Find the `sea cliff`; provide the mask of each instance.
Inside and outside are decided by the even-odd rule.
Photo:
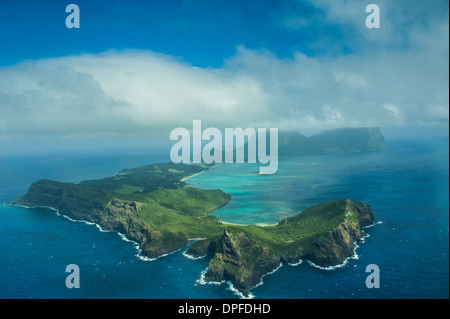
[[[154,258],[173,252],[187,245],[191,239],[197,239],[190,247],[186,253],[196,257],[207,255],[210,261],[208,269],[204,277],[206,281],[231,281],[235,287],[245,294],[260,281],[262,276],[277,267],[283,262],[292,263],[305,259],[324,267],[340,264],[354,253],[355,243],[365,235],[360,228],[374,223],[374,219],[370,206],[347,199],[336,200],[318,204],[294,216],[281,219],[277,225],[267,226],[225,224],[209,213],[228,203],[231,196],[220,190],[204,190],[186,186],[180,179],[208,168],[203,166],[167,164],[155,164],[133,170],[128,170],[126,175],[118,174],[117,178],[82,182],[78,184],[41,180],[32,184],[27,194],[12,203],[31,207],[42,206],[52,207],[72,219],[93,222],[105,229],[118,231],[139,244],[142,255]],[[154,176],[161,178],[169,176],[169,188],[159,188],[150,182]],[[143,175],[146,176],[144,185],[140,184]],[[150,191],[143,192],[144,187]]]
[[[196,255],[207,253],[212,256],[208,269],[205,275],[205,281],[232,281],[235,287],[246,293],[260,282],[262,276],[279,266],[281,262],[296,263],[301,259],[308,260],[319,266],[326,267],[342,264],[345,260],[353,255],[356,243],[361,240],[364,234],[360,227],[371,225],[375,221],[370,206],[352,201],[348,199],[343,199],[319,204],[295,216],[281,220],[278,226],[262,227],[257,231],[235,226],[225,229],[221,237],[207,245],[203,243],[200,250],[194,246],[187,252]],[[337,222],[328,230],[317,223],[325,222],[329,216]],[[303,229],[309,225],[311,235],[303,236]]]

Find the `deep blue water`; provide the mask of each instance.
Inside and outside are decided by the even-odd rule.
[[[380,223],[366,230],[369,236],[356,250],[359,259],[351,259],[344,267],[333,270],[317,269],[304,262],[297,266],[284,265],[276,272],[263,278],[263,284],[251,291],[254,298],[449,298],[449,180],[448,139],[428,142],[405,138],[400,140],[389,139],[389,150],[383,152],[328,155],[281,159],[278,173],[271,176],[251,175],[258,167],[249,165],[222,165],[187,180],[191,185],[206,188],[220,188],[232,194],[232,202],[214,213],[226,222],[272,224],[283,216],[295,214],[314,204],[327,200],[347,198],[370,204],[376,218]],[[125,241],[114,232],[101,232],[96,226],[70,221],[47,209],[31,209],[0,205],[0,298],[239,298],[227,285],[202,285],[197,282],[208,263],[207,259],[191,260],[182,255],[184,249],[153,261],[144,261],[135,256],[139,252],[133,243]],[[0,202],[7,203],[24,194],[31,183],[41,178],[77,182],[81,180],[109,176],[123,168],[167,160],[167,155],[158,156],[145,154],[96,156],[91,154],[72,156],[55,155],[31,157],[0,154]],[[80,269],[80,289],[68,289],[65,285],[66,274],[65,269],[68,264],[77,264]],[[365,285],[366,274],[365,269],[368,264],[377,264],[380,269],[380,288],[368,289]],[[134,161],[122,161],[126,157],[131,157]]]

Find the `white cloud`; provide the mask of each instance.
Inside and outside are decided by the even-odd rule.
[[[291,2],[301,4],[308,3],[314,10],[308,13],[301,9],[293,9],[278,18],[277,25],[295,31],[315,34],[318,41],[307,44],[311,48],[324,50],[329,53],[333,51],[334,46],[338,47],[338,51],[345,48],[355,52],[364,53],[381,51],[406,50],[421,48],[433,49],[435,53],[440,50],[448,53],[448,34],[449,30],[448,17],[448,2],[440,0],[417,1],[403,0],[379,0],[375,1],[369,0],[362,1],[346,0],[295,0]],[[380,29],[367,29],[365,22],[368,15],[365,8],[370,4],[376,4],[380,11]]]
[[[84,55],[26,62],[0,70],[0,135],[31,134],[54,134],[64,136],[111,134],[154,134],[162,130],[166,132],[178,126],[191,127],[193,119],[201,119],[204,125],[223,127],[269,126],[278,128],[303,130],[350,126],[382,126],[386,125],[448,122],[448,71],[443,71],[445,62],[428,52],[397,53],[329,58],[311,58],[297,52],[292,59],[279,59],[269,52],[248,50],[241,46],[235,56],[228,59],[220,70],[194,67],[172,57],[150,52],[112,52],[96,55]]]
[[[390,112],[390,113],[394,118],[398,119],[402,118],[402,114],[398,107],[392,104],[384,104],[384,108],[388,111]]]
[[[244,121],[250,119],[253,112],[262,113],[265,106],[264,94],[255,80],[250,77],[241,76],[225,70],[210,70],[193,67],[170,57],[147,52],[122,52],[96,55],[86,55],[29,62],[0,70],[0,106],[2,113],[0,120],[5,134],[24,133],[46,133],[59,132],[66,134],[76,133],[83,134],[135,132],[140,133],[154,133],[157,129],[186,125],[196,117],[216,125],[227,122],[235,122],[237,112]]]

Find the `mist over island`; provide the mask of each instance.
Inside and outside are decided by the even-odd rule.
[[[306,259],[321,267],[337,266],[353,255],[356,243],[364,237],[363,227],[373,225],[375,219],[369,205],[358,203],[348,199],[340,199],[318,204],[295,216],[281,219],[277,225],[263,227],[252,225],[242,226],[223,223],[216,217],[208,214],[229,203],[231,196],[220,190],[204,190],[186,186],[185,179],[212,168],[215,164],[189,164],[159,163],[123,170],[114,176],[96,180],[86,180],[78,184],[57,182],[45,179],[32,183],[27,194],[11,203],[29,207],[51,207],[70,219],[97,223],[103,230],[114,230],[124,234],[127,238],[138,243],[142,255],[151,258],[157,258],[174,252],[187,245],[190,240],[196,240],[185,253],[195,258],[206,256],[211,259],[203,280],[217,282],[229,280],[245,295],[261,281],[262,276],[276,268],[282,262],[293,263]],[[384,150],[386,145],[379,129],[351,129],[320,133],[311,137],[312,141],[318,137],[317,148],[310,148],[310,154],[317,152],[355,152]],[[299,147],[298,138],[304,142],[302,134],[294,137],[288,132],[289,139],[283,146]]]
[[[373,3],[341,0],[225,1],[168,1],[78,0],[73,3],[28,0],[1,2],[0,11],[0,204],[0,299],[48,299],[55,298],[218,299],[241,298],[287,299],[437,299],[448,298],[449,178],[449,1],[379,0]],[[69,285],[79,269],[79,284]]]

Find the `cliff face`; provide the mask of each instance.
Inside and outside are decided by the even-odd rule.
[[[276,268],[282,262],[296,262],[300,259],[307,259],[320,266],[331,266],[340,264],[354,253],[355,244],[364,234],[360,229],[373,223],[374,219],[370,206],[345,199],[321,203],[307,209],[301,213],[281,220],[277,225],[262,227],[251,225],[246,226],[221,224],[215,217],[206,214],[214,207],[218,207],[229,200],[225,193],[217,190],[202,190],[188,189],[177,191],[160,191],[139,195],[123,195],[91,186],[42,180],[32,184],[27,194],[13,203],[19,205],[52,207],[73,219],[93,222],[99,224],[103,229],[119,231],[140,245],[143,255],[153,258],[176,251],[188,243],[188,238],[204,238],[190,245],[188,253],[197,256],[208,254],[211,259],[205,277],[206,281],[231,281],[237,289],[245,293],[260,282],[262,276]],[[201,208],[205,213],[198,213]]]
[[[307,137],[297,132],[279,132],[279,152],[280,156],[292,156],[318,154],[337,153],[360,152],[367,152],[381,150],[385,150],[387,146],[383,136],[379,128],[342,128],[338,129],[323,131],[310,137]]]
[[[326,267],[341,264],[347,258],[354,254],[355,245],[364,235],[360,228],[374,223],[374,218],[369,205],[354,202],[348,199],[338,201],[338,215],[343,217],[342,222],[327,232],[309,237],[287,244],[279,244],[275,242],[262,242],[253,237],[246,235],[245,231],[233,228],[233,232],[225,231],[219,240],[201,244],[203,254],[207,251],[213,256],[209,264],[209,268],[205,275],[205,281],[222,281],[231,280],[237,289],[246,293],[253,287],[260,282],[262,276],[276,268],[282,261],[291,263],[303,259],[309,260],[320,266]],[[297,227],[297,220],[293,220],[283,224],[288,226],[290,222]],[[334,212],[331,216],[336,216]],[[333,202],[329,202],[330,206]]]
[[[262,276],[277,267],[280,263],[280,259],[270,253],[270,250],[255,243],[242,232],[238,232],[233,235],[225,230],[222,237],[215,243],[215,249],[206,274],[205,275],[205,280],[210,281],[231,281],[237,289],[245,292],[260,282]]]
[[[99,224],[104,228],[110,230],[116,230],[126,235],[126,237],[139,243],[143,255],[153,258],[172,252],[182,247],[188,242],[186,236],[173,234],[169,232],[162,232],[154,229],[139,216],[138,209],[142,204],[131,201],[122,201],[114,199],[107,206],[99,215]]]
[[[361,232],[355,223],[346,221],[331,231],[326,235],[320,238],[311,245],[301,257],[303,259],[307,259],[320,266],[325,267],[341,264],[345,259],[353,255],[353,252],[355,247],[354,243],[361,239]]]
[[[31,185],[28,193],[24,196],[12,203],[31,207],[42,206],[46,206],[58,209],[60,213],[76,220],[81,220],[96,223],[106,230],[113,230],[118,231],[126,235],[126,237],[138,243],[142,250],[142,254],[151,258],[155,258],[183,247],[188,241],[186,236],[182,234],[175,234],[168,231],[162,231],[154,230],[149,224],[144,221],[138,213],[139,209],[142,204],[134,201],[130,201],[118,200],[109,192],[95,188],[85,187],[75,184],[58,182],[47,180],[41,180]]]
[[[324,267],[336,265],[343,263],[345,259],[353,255],[355,247],[355,243],[363,237],[364,233],[360,228],[373,224],[374,218],[369,205],[354,202],[347,199],[346,204],[345,220],[337,227],[333,229],[323,236],[320,237],[308,247],[300,258],[309,260],[318,265]]]

